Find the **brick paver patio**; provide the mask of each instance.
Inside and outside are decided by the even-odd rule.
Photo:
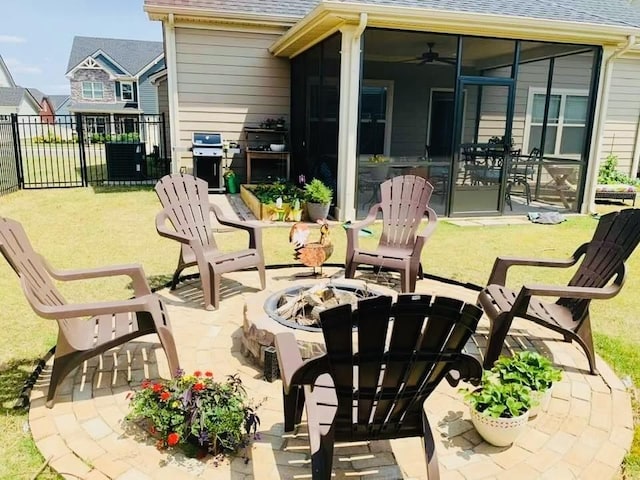
[[[293,435],[283,433],[280,381],[269,383],[263,380],[261,371],[240,354],[244,301],[260,287],[255,272],[239,272],[225,276],[220,310],[211,313],[201,308],[202,297],[197,280],[187,282],[174,292],[163,290],[159,293],[167,302],[183,368],[187,371],[212,369],[218,378],[238,371],[251,398],[263,402],[258,412],[261,420],[260,437],[247,450],[248,462],[240,457],[215,465],[212,459],[201,461],[157,449],[139,430],[123,421],[128,410],[126,395],[145,378],[169,377],[166,361],[155,337],[145,337],[89,361],[83,369],[77,369],[60,388],[54,408],[48,410],[44,405],[49,370],[45,369],[33,390],[29,421],[36,444],[51,466],[66,478],[137,480],[146,479],[254,479],[311,478],[308,443],[303,426]],[[555,386],[549,407],[529,423],[527,430],[510,448],[493,447],[483,442],[471,424],[468,410],[456,389],[443,382],[425,404],[437,442],[437,449],[442,479],[512,479],[545,478],[557,480],[576,478],[601,480],[614,477],[633,438],[633,423],[630,397],[622,383],[598,357],[599,376],[589,376],[583,352],[548,330],[516,320],[509,343],[511,349],[534,348],[552,357],[564,370],[564,379]],[[334,459],[335,478],[392,479],[423,479],[426,473],[420,439],[400,440],[338,445]],[[477,292],[457,286],[426,280],[418,282],[417,291],[452,296],[474,303]],[[276,291],[291,283],[299,269],[268,270],[268,289]],[[482,322],[467,351],[479,356],[486,343],[487,324]],[[325,273],[341,278],[342,270],[325,267]],[[388,276],[374,279],[380,284]]]

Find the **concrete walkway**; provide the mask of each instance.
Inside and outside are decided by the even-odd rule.
[[[198,279],[185,282],[175,292],[161,291],[169,310],[183,368],[189,373],[195,370],[213,370],[217,378],[238,372],[251,398],[260,403],[260,437],[247,449],[248,463],[241,457],[223,461],[189,459],[178,453],[157,450],[139,429],[123,421],[128,409],[127,394],[138,387],[144,378],[169,377],[166,359],[154,336],[144,337],[91,360],[70,375],[60,389],[53,409],[43,406],[50,367],[45,369],[33,390],[29,421],[35,442],[45,459],[65,478],[137,480],[148,479],[250,479],[311,478],[308,441],[303,425],[295,434],[284,434],[280,381],[269,383],[263,380],[261,371],[240,354],[244,303],[260,288],[256,272],[240,272],[227,275],[223,282],[223,292],[220,310],[213,312],[204,311]],[[434,431],[442,479],[607,479],[615,476],[634,435],[630,396],[620,381],[603,361],[598,358],[599,377],[587,374],[587,361],[580,349],[561,341],[560,337],[529,322],[515,320],[509,339],[510,349],[534,348],[549,356],[564,370],[563,380],[555,385],[548,409],[529,422],[526,432],[509,448],[492,447],[481,440],[471,424],[469,413],[456,389],[443,382],[425,404]],[[338,445],[334,457],[335,478],[388,479],[422,479],[427,477],[420,439],[408,439]],[[425,280],[418,282],[417,291],[457,297],[474,303],[477,292],[457,286]],[[293,282],[300,269],[268,270],[268,289],[276,291]],[[479,357],[486,343],[487,324],[484,319],[466,350]],[[392,273],[374,279],[373,274],[360,274],[367,280],[397,286],[397,279]],[[326,267],[325,274],[342,277],[342,270]]]

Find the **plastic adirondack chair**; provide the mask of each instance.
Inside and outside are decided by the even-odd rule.
[[[208,194],[208,184],[205,180],[184,174],[173,174],[162,177],[156,185],[155,190],[163,207],[156,217],[156,229],[160,235],[180,242],[181,246],[177,269],[173,275],[171,290],[175,289],[181,272],[188,267],[197,265],[202,284],[205,308],[208,310],[217,309],[219,305],[221,274],[256,267],[260,275],[261,289],[265,288],[265,272],[261,226],[255,222],[240,222],[225,218],[218,207],[209,203]],[[226,253],[219,250],[212,234],[210,216],[212,212],[220,224],[244,230],[249,233],[249,249]],[[167,220],[172,224],[174,231],[167,227]]]
[[[312,475],[314,480],[331,478],[333,447],[335,441],[346,442],[388,439],[419,436],[423,438],[429,480],[440,478],[434,439],[422,405],[445,376],[452,386],[457,385],[460,379],[466,379],[477,385],[482,375],[481,365],[476,359],[461,352],[483,313],[478,307],[451,298],[400,294],[395,305],[390,297],[380,296],[360,301],[355,312],[348,303],[320,313],[327,353],[303,362],[294,334],[288,332],[278,334],[275,341],[283,385],[284,409],[284,431],[290,431],[301,421],[303,405],[306,409],[311,449]],[[357,352],[354,352],[353,326],[357,327]]]
[[[422,177],[411,175],[393,177],[380,185],[381,201],[371,207],[367,217],[363,220],[349,225],[347,229],[347,245],[345,278],[353,278],[358,265],[366,264],[398,271],[401,273],[401,288],[403,293],[414,291],[418,276],[422,279],[421,253],[425,243],[436,227],[437,215],[428,205],[434,187]],[[383,229],[376,251],[370,251],[359,248],[359,231],[374,222],[379,211],[382,211]],[[428,223],[422,232],[417,232],[426,211]]]
[[[584,350],[588,360],[591,374],[597,374],[589,311],[591,299],[608,299],[618,294],[623,285],[626,273],[625,262],[640,242],[640,209],[628,209],[603,215],[600,219],[591,241],[580,246],[568,260],[552,260],[498,257],[495,262],[487,286],[479,295],[478,300],[490,320],[491,325],[484,367],[489,369],[499,356],[514,317],[524,318],[561,333],[566,341],[576,341]],[[582,257],[582,261],[567,286],[537,285],[525,285],[518,291],[505,287],[508,267],[516,265],[564,268],[576,265]],[[542,302],[537,296],[559,298],[555,303]]]
[[[179,361],[168,315],[165,306],[158,296],[152,293],[146,280],[142,267],[136,264],[68,271],[59,271],[52,268],[45,259],[34,251],[22,226],[16,221],[0,216],[0,250],[19,277],[23,291],[30,305],[37,314],[44,318],[58,320],[58,335],[46,406],[52,407],[57,387],[71,371],[85,360],[138,337],[153,333],[157,334],[167,357],[171,374],[175,375],[179,368]],[[63,281],[88,279],[126,274],[131,278],[135,296],[128,300],[108,301],[77,304],[68,304],[51,279]]]

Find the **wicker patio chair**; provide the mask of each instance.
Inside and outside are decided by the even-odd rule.
[[[32,309],[42,318],[58,320],[58,336],[46,405],[51,409],[57,387],[71,371],[85,360],[138,337],[153,333],[157,334],[167,357],[170,371],[173,376],[178,372],[179,364],[175,343],[166,309],[159,297],[151,292],[141,266],[135,264],[69,271],[54,270],[44,258],[34,251],[22,226],[16,221],[0,216],[0,251],[19,277],[23,291]],[[125,275],[131,278],[135,297],[128,300],[105,301],[92,303],[69,304],[57,289],[52,279],[63,281]]]
[[[349,304],[324,311],[320,315],[327,353],[303,362],[294,334],[288,332],[278,334],[275,341],[283,385],[284,409],[284,431],[291,431],[301,422],[303,406],[306,406],[308,428],[311,451],[312,476],[314,480],[331,478],[334,441],[351,442],[421,436],[424,442],[428,479],[440,478],[434,439],[423,405],[444,377],[453,387],[463,378],[477,385],[482,375],[481,365],[476,359],[461,352],[483,313],[478,307],[450,298],[408,294],[398,296],[397,303],[393,304],[391,297],[382,296],[361,300],[353,313]],[[357,352],[354,352],[354,336],[357,332]]]
[[[589,369],[592,374],[597,373],[590,320],[589,306],[592,299],[608,299],[618,294],[624,283],[626,273],[625,262],[640,242],[640,209],[627,209],[602,216],[596,228],[592,240],[580,246],[568,260],[552,260],[498,257],[495,262],[487,286],[479,295],[478,300],[491,322],[488,345],[483,367],[490,368],[501,353],[502,347],[514,317],[524,318],[561,333],[566,341],[576,341],[584,350],[589,363]],[[567,286],[537,285],[524,285],[518,290],[512,290],[506,287],[507,270],[514,265],[566,268],[577,264],[582,257],[581,263]],[[554,303],[544,302],[537,297],[555,297],[559,299]]]
[[[437,214],[428,204],[434,187],[423,177],[411,175],[393,177],[380,185],[381,201],[371,207],[367,217],[363,220],[349,225],[347,229],[347,244],[345,278],[353,278],[358,265],[363,264],[386,268],[401,272],[401,288],[403,293],[414,292],[417,278],[422,278],[421,253],[426,241],[436,228]],[[374,222],[379,211],[382,211],[383,231],[376,250],[372,251],[361,249],[359,245],[359,231]],[[426,212],[428,223],[422,232],[417,232]]]
[[[173,174],[162,177],[154,187],[163,207],[156,217],[156,229],[161,236],[180,242],[181,246],[178,264],[171,283],[171,290],[175,289],[181,272],[186,268],[197,265],[201,280],[205,306],[207,310],[217,309],[219,305],[221,274],[254,267],[258,269],[262,290],[266,286],[261,226],[255,222],[240,222],[225,218],[218,207],[209,203],[208,194],[208,184],[205,180],[184,174]],[[219,224],[247,231],[249,235],[249,245],[247,249],[231,252],[223,252],[219,250],[212,234],[210,215],[212,212]],[[173,231],[167,227],[167,220],[173,227]]]

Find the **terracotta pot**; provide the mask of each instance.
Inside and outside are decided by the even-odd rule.
[[[484,415],[471,407],[471,419],[474,426],[483,439],[492,445],[501,447],[511,445],[526,428],[529,416],[529,411],[517,417],[509,418],[495,418]]]

